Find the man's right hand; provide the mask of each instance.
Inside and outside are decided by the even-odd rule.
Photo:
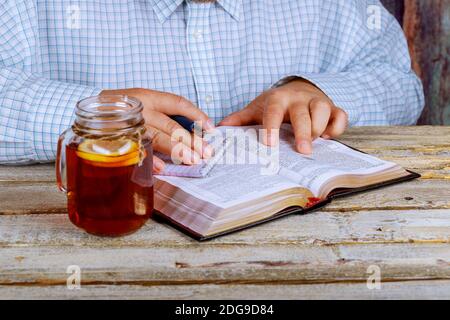
[[[179,158],[177,160],[187,165],[191,165],[199,163],[203,159],[207,159],[212,156],[213,150],[203,139],[193,138],[192,134],[185,130],[176,122],[169,117],[177,114],[183,116],[199,124],[206,131],[210,131],[214,129],[214,125],[207,115],[185,98],[174,94],[145,89],[132,88],[134,89],[106,90],[102,91],[100,95],[124,95],[136,98],[142,102],[144,108],[143,113],[147,129],[152,139],[153,149],[162,153],[172,156],[172,150],[179,142],[172,139],[172,135],[176,133],[177,137],[184,136],[181,140],[184,144],[181,151],[176,153]],[[165,162],[154,156],[153,167],[154,173],[159,173],[163,171]]]

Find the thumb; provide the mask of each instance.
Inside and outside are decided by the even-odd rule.
[[[231,114],[222,120],[219,124],[219,126],[244,126],[252,123],[253,121],[254,115],[252,110],[248,107],[245,108]]]
[[[164,161],[155,156],[153,156],[153,173],[156,174],[160,174],[164,171],[165,165]]]

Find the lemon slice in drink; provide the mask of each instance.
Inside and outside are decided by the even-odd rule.
[[[138,146],[137,142],[128,139],[112,140],[101,140],[87,139],[78,146],[77,156],[85,160],[90,164],[102,167],[116,167],[133,165],[140,162]]]
[[[94,141],[91,145],[91,148],[94,153],[103,155],[112,156],[118,156],[122,155],[127,154],[137,149],[136,143],[130,140],[119,140],[115,141],[101,140]]]

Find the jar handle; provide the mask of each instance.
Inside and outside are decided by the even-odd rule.
[[[60,191],[67,193],[67,170],[66,165],[67,167],[66,160],[66,138],[67,132],[72,129],[68,129],[61,134],[58,141],[55,168],[56,166],[56,175],[57,185]]]

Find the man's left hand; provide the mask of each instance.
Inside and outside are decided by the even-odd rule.
[[[219,125],[224,126],[242,126],[256,124],[262,124],[267,131],[267,135],[264,136],[263,143],[269,146],[274,146],[278,144],[279,138],[279,130],[282,123],[291,123],[293,127],[296,140],[296,147],[299,152],[303,154],[312,154],[312,142],[319,137],[327,139],[334,138],[344,133],[348,125],[348,116],[346,112],[340,108],[334,105],[325,93],[308,81],[301,79],[297,79],[277,88],[266,91],[249,104],[246,108],[232,114],[224,119]]]

